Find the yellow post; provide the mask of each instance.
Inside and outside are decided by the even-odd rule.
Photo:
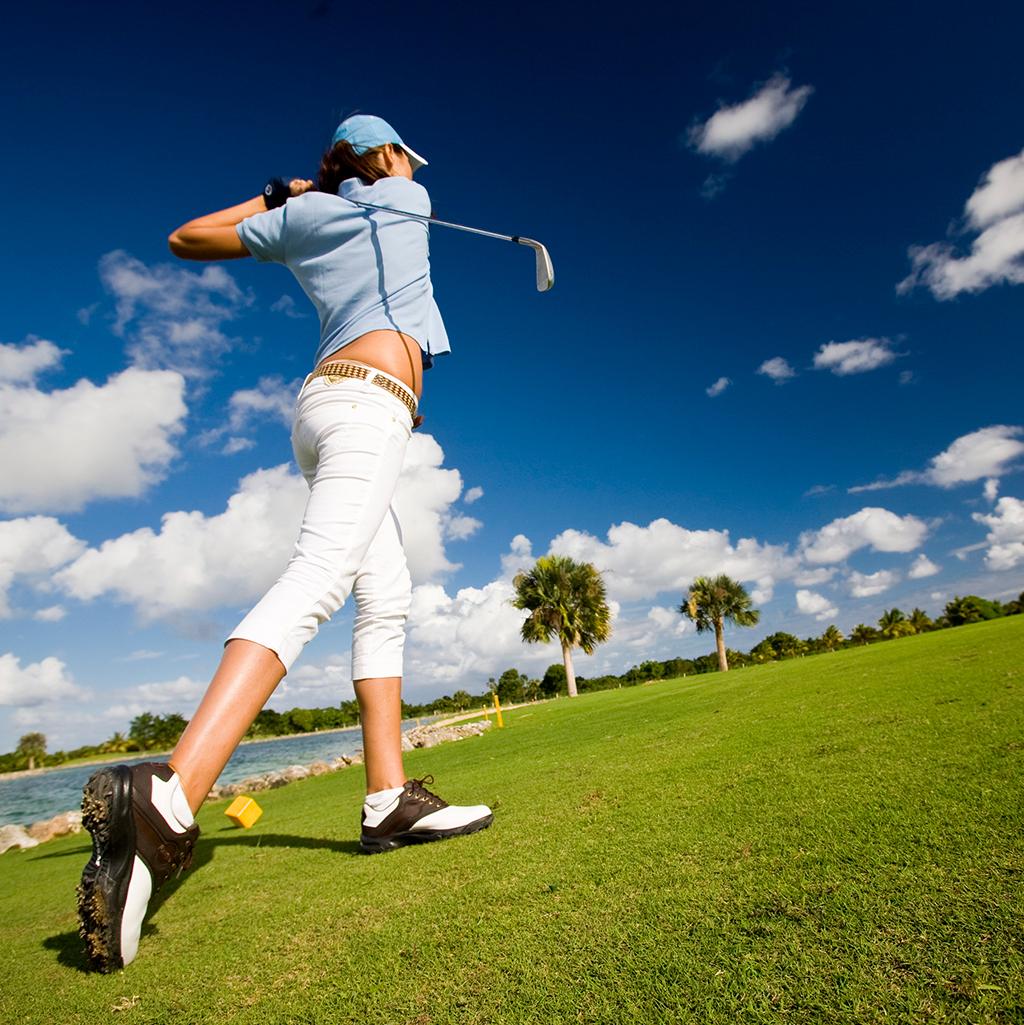
[[[496,715],[496,723],[499,728],[503,728],[503,721],[500,703],[497,693],[493,692],[493,699]]]

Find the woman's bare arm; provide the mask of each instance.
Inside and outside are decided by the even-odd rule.
[[[247,217],[267,211],[264,199],[261,195],[237,205],[193,219],[172,232],[168,239],[169,246],[173,254],[183,259],[205,261],[241,258],[251,255],[238,236],[235,226]],[[296,179],[290,182],[291,196],[297,196],[313,188],[313,181]]]

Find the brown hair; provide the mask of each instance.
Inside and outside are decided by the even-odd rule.
[[[340,141],[325,152],[321,159],[317,184],[319,191],[336,195],[342,181],[354,177],[360,177],[367,185],[389,176],[389,172],[384,168],[379,159],[383,146],[368,149],[362,154],[357,154],[349,142]],[[396,150],[401,148],[395,145]]]

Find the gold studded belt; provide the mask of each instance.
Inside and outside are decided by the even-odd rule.
[[[382,388],[400,400],[409,411],[411,417],[415,420],[416,416],[417,402],[415,395],[409,388],[374,368],[358,363],[346,361],[324,363],[316,368],[310,377],[326,377],[331,383],[344,378],[364,380],[370,379],[370,383]]]

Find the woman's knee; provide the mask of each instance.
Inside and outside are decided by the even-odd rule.
[[[386,621],[392,623],[399,619],[403,625],[410,611],[412,592],[411,579],[407,570],[404,569],[385,582],[378,577],[367,580],[357,579],[354,591],[356,606],[355,620],[357,625],[361,622],[368,624]]]

